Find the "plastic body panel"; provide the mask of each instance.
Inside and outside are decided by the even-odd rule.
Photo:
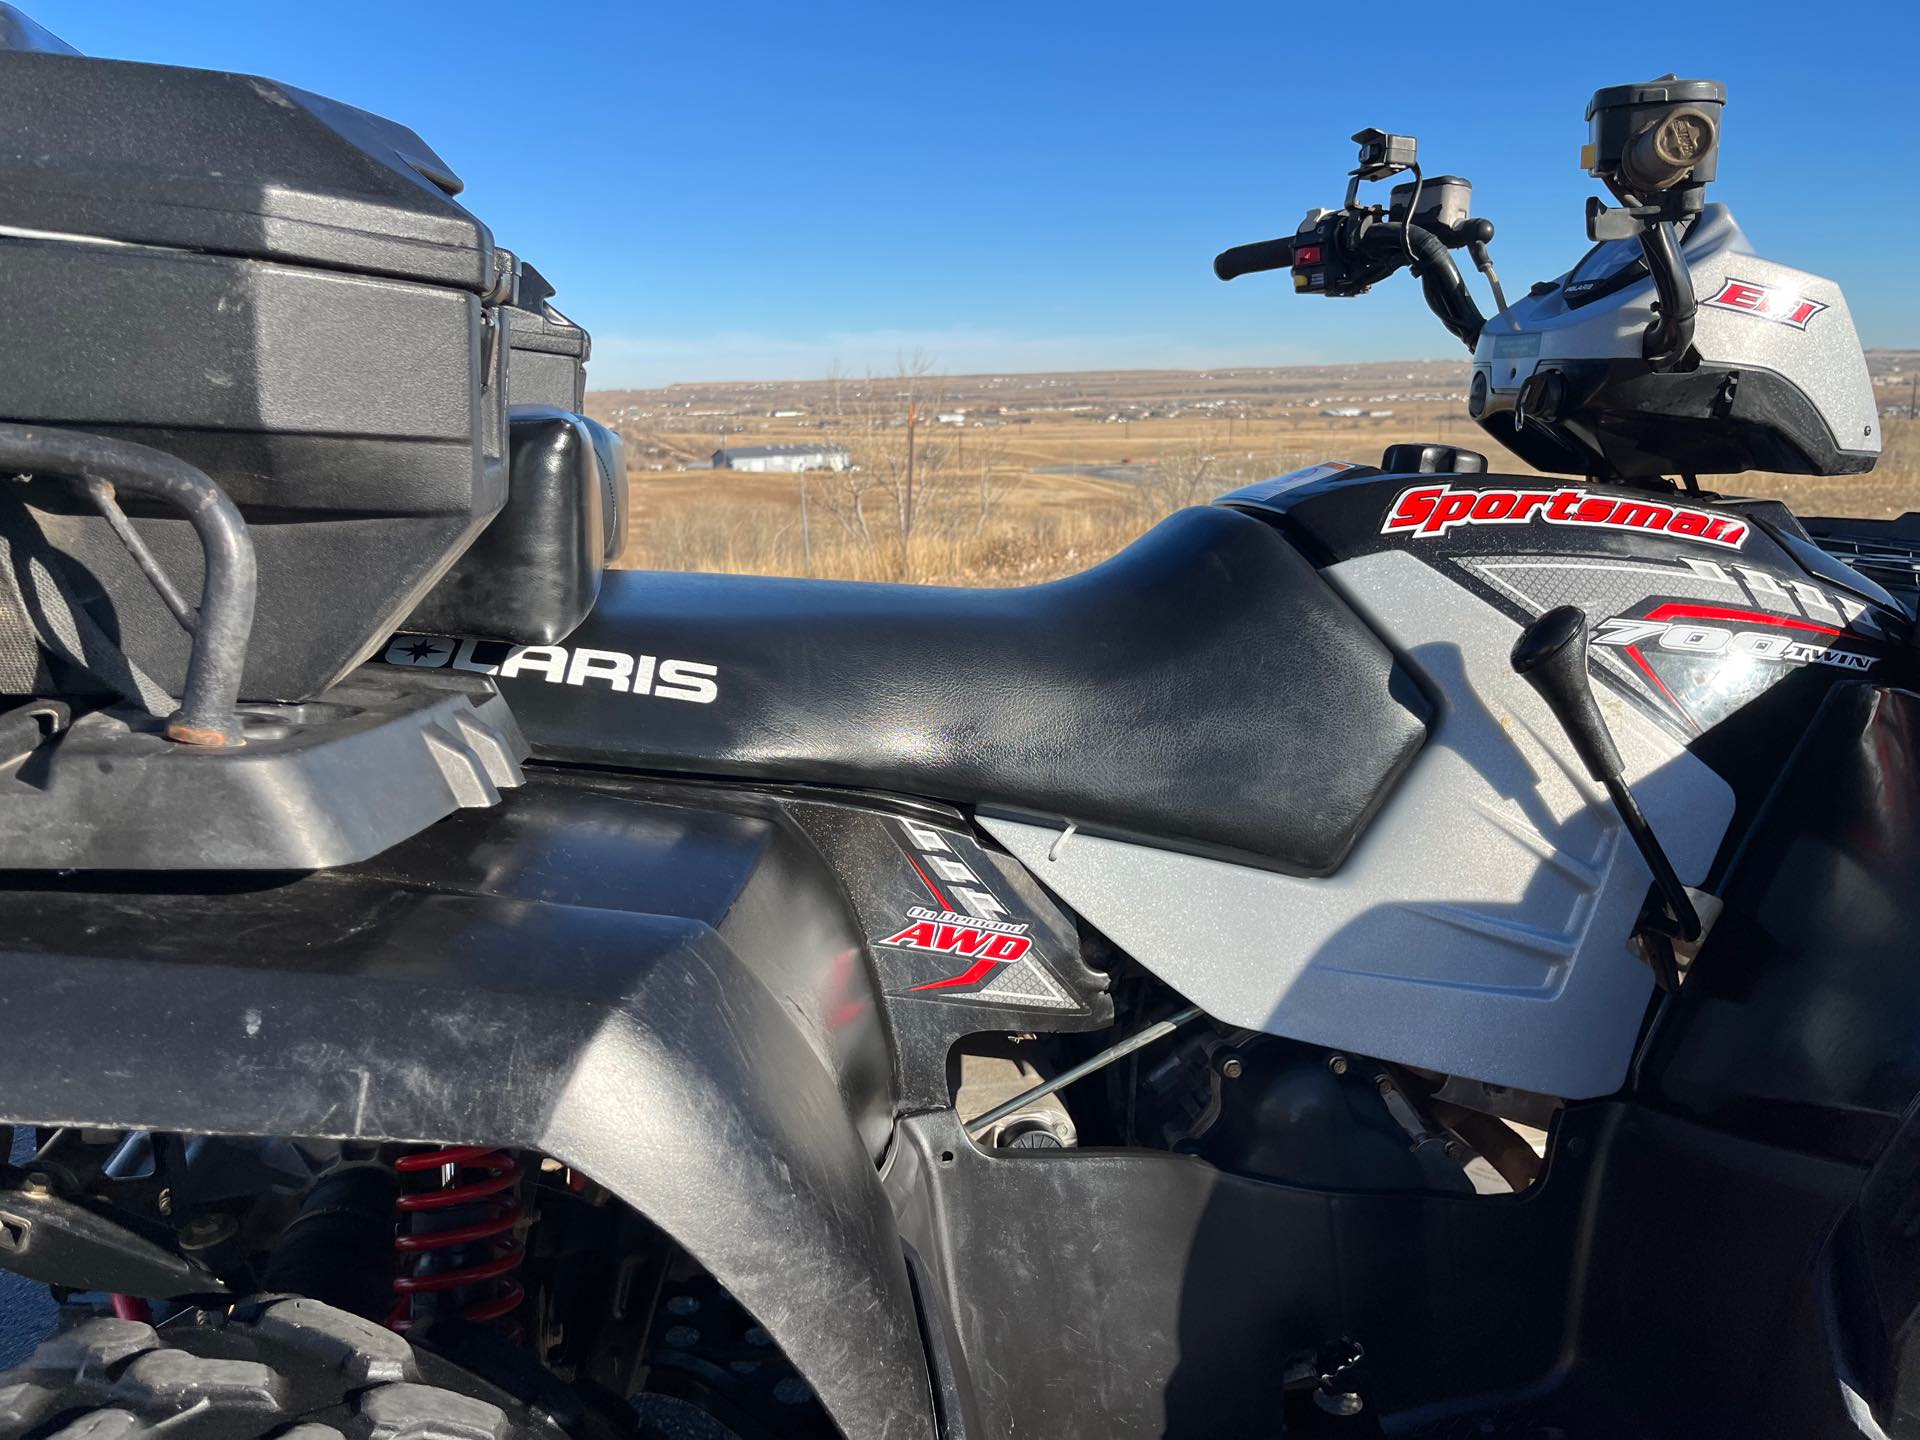
[[[1242,488],[1220,502],[1265,515],[1322,565],[1391,550],[1411,555],[1521,623],[1563,603],[1584,609],[1591,628],[1590,669],[1596,680],[1634,702],[1733,786],[1737,802],[1736,832],[1750,822],[1829,690],[1865,677],[1905,685],[1915,669],[1912,615],[1879,584],[1811,543],[1788,510],[1774,502],[1504,475],[1390,475],[1359,466],[1330,463]]]
[[[1727,912],[1655,1035],[1646,1098],[1691,1118],[1762,1140],[1858,1162],[1869,1160],[1888,1142],[1920,1088],[1920,975],[1913,905],[1920,892],[1920,696],[1911,691],[1857,683],[1829,693],[1730,866],[1724,890]]]
[[[527,752],[507,706],[483,680],[368,666],[336,686],[319,705],[249,706],[240,717],[244,746],[185,747],[163,737],[159,721],[136,710],[93,710],[0,776],[0,868],[39,871],[205,871],[312,870],[365,859],[423,830],[458,807],[489,807],[522,779],[518,764]]]
[[[1868,469],[1883,447],[1870,379],[1846,300],[1834,282],[1758,256],[1724,205],[1708,205],[1681,247],[1699,305],[1692,342],[1702,364],[1661,375],[1646,370],[1641,345],[1656,295],[1648,277],[1571,306],[1563,288],[1523,296],[1487,322],[1474,353],[1475,417],[1487,432],[1530,463],[1548,471],[1593,473],[1590,463],[1555,442],[1550,425],[1534,424],[1516,432],[1511,416],[1521,388],[1536,371],[1563,370],[1569,383],[1568,416],[1558,418],[1598,445],[1617,474],[1635,476],[1773,468],[1808,473],[1844,473]],[[1820,307],[1800,325],[1713,302],[1729,281],[1804,300]],[[1781,428],[1787,443],[1756,464],[1746,445],[1729,439],[1738,426]],[[1648,428],[1647,414],[1671,412],[1684,429],[1666,436]],[[1601,383],[1610,389],[1589,413],[1584,391]],[[1637,242],[1608,242],[1625,258],[1639,253]]]
[[[1226,1023],[1535,1092],[1572,1097],[1603,1095],[1620,1087],[1651,987],[1650,972],[1626,944],[1650,877],[1599,788],[1583,775],[1544,704],[1506,664],[1519,624],[1407,553],[1390,551],[1333,565],[1327,577],[1412,669],[1437,702],[1434,734],[1337,872],[1321,879],[1280,876],[1084,835],[1056,846],[1058,828],[987,816],[985,826],[1074,910],[1181,993]],[[1637,793],[1684,881],[1703,880],[1734,810],[1731,789],[1654,722],[1604,691],[1601,700]]]
[[[11,1041],[0,1049],[0,1115],[37,1124],[79,1119],[166,1130],[499,1144],[550,1155],[582,1169],[666,1230],[736,1295],[784,1349],[846,1434],[931,1440],[934,1427],[917,1317],[894,1218],[875,1172],[895,1113],[887,1023],[855,921],[819,853],[775,801],[708,791],[690,801],[626,777],[545,773],[489,810],[466,811],[364,864],[301,876],[182,878],[129,891],[111,875],[0,891],[0,947]]]
[[[1347,1376],[1384,1434],[1430,1440],[1485,1435],[1731,1440],[1763,1435],[1809,1440],[1861,1440],[1845,1362],[1827,1332],[1824,1247],[1861,1181],[1860,1169],[1717,1134],[1637,1105],[1603,1102],[1571,1109],[1558,1125],[1544,1181],[1523,1197],[1344,1191],[1262,1182],[1152,1150],[985,1153],[966,1143],[949,1113],[911,1117],[886,1177],[909,1242],[925,1258],[983,1434],[1090,1440],[1329,1433],[1306,1393],[1283,1396],[1276,1376],[1287,1361],[1346,1335],[1362,1342],[1367,1359]]]

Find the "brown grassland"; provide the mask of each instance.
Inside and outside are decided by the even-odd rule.
[[[935,377],[919,366],[879,379],[596,392],[588,408],[620,429],[628,444],[632,526],[624,564],[634,567],[969,585],[1029,584],[1082,570],[1116,551],[1168,513],[1248,481],[1328,459],[1374,462],[1387,442],[1419,439],[1460,444],[1487,453],[1493,470],[1528,474],[1465,416],[1460,365],[1403,363],[1255,371],[1019,377]],[[1884,457],[1870,475],[1827,479],[1751,474],[1719,478],[1722,493],[1781,497],[1801,514],[1889,517],[1920,508],[1920,421],[1889,418]],[[856,468],[843,473],[765,474],[707,468],[712,450],[721,445],[837,443],[851,450]],[[1882,415],[1908,400],[1906,374],[1876,351]],[[1323,416],[1322,409],[1391,408],[1390,417]],[[943,424],[935,417],[962,409],[967,421]]]

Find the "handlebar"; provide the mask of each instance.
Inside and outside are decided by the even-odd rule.
[[[1449,332],[1472,349],[1486,323],[1443,240],[1422,226],[1375,218],[1378,212],[1326,212],[1314,230],[1301,232],[1292,237],[1241,245],[1222,252],[1213,261],[1214,274],[1223,281],[1248,273],[1289,268],[1295,263],[1296,249],[1304,243],[1313,245],[1307,259],[1315,267],[1314,290],[1333,295],[1357,295],[1406,264],[1420,277],[1427,303]]]
[[[1221,252],[1213,261],[1213,269],[1218,280],[1227,281],[1244,274],[1290,268],[1294,258],[1294,239],[1284,238],[1240,245]]]
[[[1486,323],[1443,240],[1418,225],[1387,222],[1370,226],[1362,243],[1369,249],[1379,247],[1413,255],[1413,270],[1420,279],[1428,306],[1450,332],[1472,350]]]

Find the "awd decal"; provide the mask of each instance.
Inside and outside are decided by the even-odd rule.
[[[1731,549],[1742,548],[1748,533],[1747,521],[1657,500],[1590,495],[1583,487],[1468,489],[1426,484],[1401,492],[1382,526],[1381,534],[1406,534],[1416,538],[1436,538],[1459,526],[1522,525],[1536,520],[1553,525],[1657,533]]]
[[[1727,277],[1716,294],[1699,301],[1702,305],[1754,316],[1805,331],[1810,321],[1829,306],[1784,289]]]
[[[406,634],[395,635],[381,657],[386,664],[422,668],[440,668],[510,679],[526,674],[537,675],[546,682],[577,687],[606,686],[615,692],[709,705],[718,698],[718,666],[699,662],[582,647],[531,646]]]
[[[950,911],[935,912],[922,907],[913,907],[907,912],[914,922],[877,943],[884,945],[973,959],[977,962],[965,973],[969,976],[980,966],[1011,962],[1025,957],[1033,946],[1025,925],[996,924]],[[911,987],[915,990],[948,988],[957,980],[941,980]]]
[[[905,988],[910,993],[1027,1008],[1074,1009],[1079,1005],[1061,981],[1042,962],[1027,924],[1010,919],[1008,910],[940,830],[902,819],[897,822],[906,859],[934,905],[907,907],[907,923],[874,943],[888,948],[948,958],[957,970]]]

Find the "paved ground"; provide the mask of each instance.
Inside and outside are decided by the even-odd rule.
[[[0,1369],[13,1366],[25,1358],[53,1324],[56,1310],[45,1288],[0,1270]],[[30,1135],[23,1132],[16,1139],[13,1163],[22,1163],[31,1153]]]

